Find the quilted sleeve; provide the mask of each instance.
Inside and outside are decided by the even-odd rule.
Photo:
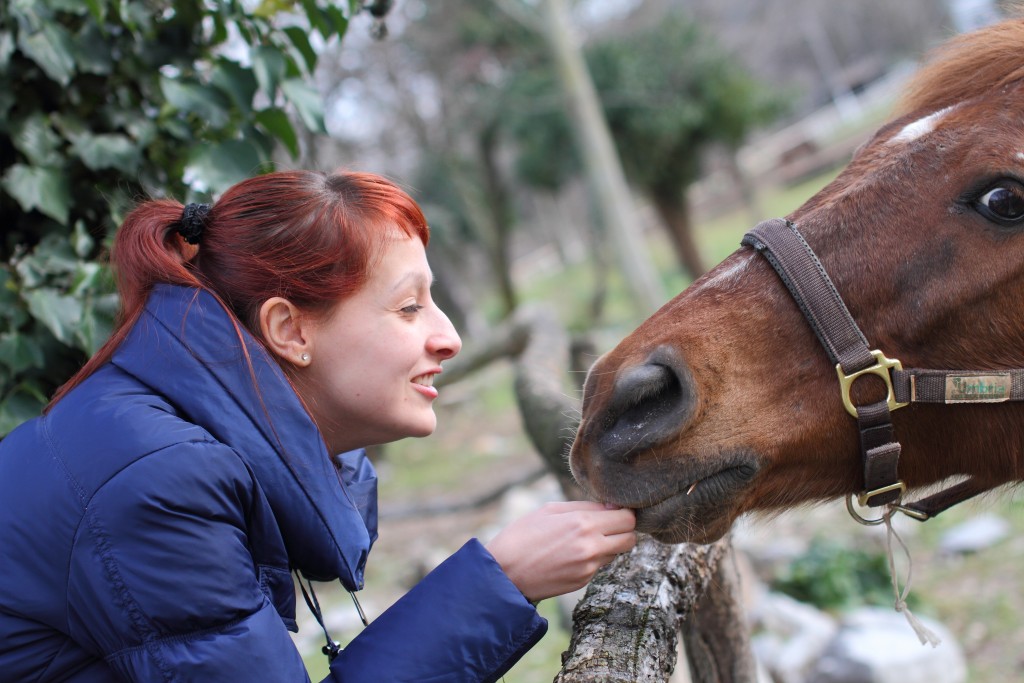
[[[254,504],[262,494],[242,461],[226,446],[204,442],[178,444],[140,458],[101,487],[89,502],[72,552],[68,591],[70,636],[104,660],[127,681],[201,681],[205,683],[248,681],[307,681],[308,676],[282,619],[260,585],[271,572],[287,571],[286,567],[257,566],[250,550],[249,529],[264,505]]]
[[[475,538],[440,565],[349,643],[331,665],[333,681],[345,683],[475,683],[496,681],[544,635],[548,624],[511,582],[488,551]]]

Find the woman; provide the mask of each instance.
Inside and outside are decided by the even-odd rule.
[[[459,336],[430,297],[431,273],[424,254],[429,230],[414,200],[389,181],[371,174],[284,172],[255,177],[230,189],[211,207],[162,200],[146,202],[130,213],[116,238],[112,255],[122,302],[122,318],[111,339],[56,396],[43,416],[20,426],[0,446],[0,681],[300,681],[309,679],[287,630],[296,630],[293,570],[305,579],[339,580],[350,591],[359,590],[375,529],[375,476],[360,448],[433,432],[434,378],[460,348]],[[545,507],[502,530],[486,547],[472,539],[342,649],[329,645],[332,681],[494,681],[543,635],[547,625],[531,603],[584,586],[599,566],[634,545],[632,512],[589,503],[563,503]]]

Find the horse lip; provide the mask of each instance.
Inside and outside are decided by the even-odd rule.
[[[657,508],[671,502],[678,506],[689,508],[703,507],[710,503],[727,498],[743,489],[756,473],[757,468],[740,465],[727,467],[708,476],[686,481],[678,490],[652,503],[633,508],[639,512]]]
[[[693,503],[711,496],[710,489],[732,480],[738,490],[754,477],[760,468],[757,455],[745,449],[720,454],[712,460],[690,455],[674,455],[661,454],[647,458],[648,462],[664,463],[670,461],[678,464],[670,474],[662,468],[645,474],[642,465],[628,465],[605,469],[598,478],[604,482],[605,486],[595,486],[591,476],[584,477],[589,481],[583,483],[604,501],[637,510],[652,507],[679,495],[690,498]],[[633,485],[621,487],[634,493],[627,497],[609,491],[606,485],[614,481],[620,482],[631,481]],[[644,480],[653,486],[646,488],[634,484]]]
[[[685,480],[676,490],[661,499],[638,506],[632,506],[636,514],[638,531],[648,533],[665,542],[697,541],[710,542],[723,534],[727,527],[717,534],[710,533],[717,523],[731,522],[739,503],[737,499],[739,493],[747,489],[759,470],[756,460],[749,457],[737,462],[733,462],[708,475]]]

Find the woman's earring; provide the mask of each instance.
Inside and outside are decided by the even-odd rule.
[[[307,362],[311,359],[310,358],[309,354],[305,352],[301,354],[301,359],[303,362]]]

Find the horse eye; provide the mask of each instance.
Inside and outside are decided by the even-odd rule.
[[[1001,223],[1015,223],[1024,220],[1024,185],[1011,181],[1004,181],[990,189],[976,200],[976,205],[981,213],[987,217]]]

